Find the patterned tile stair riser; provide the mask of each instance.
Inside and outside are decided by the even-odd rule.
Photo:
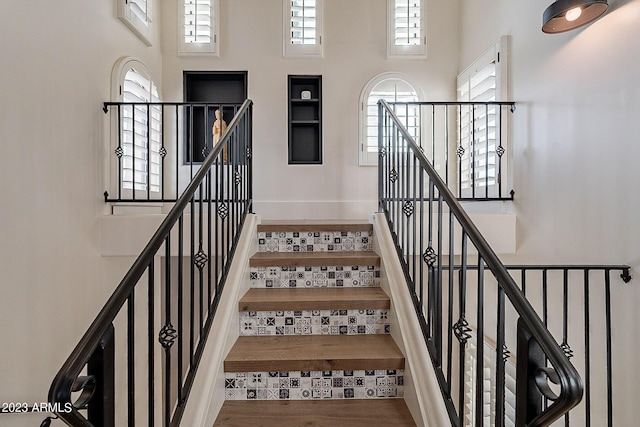
[[[364,334],[382,334],[391,332],[388,317],[388,310],[382,309],[373,309],[371,310],[325,310],[240,312],[240,335],[246,336],[261,335],[302,335],[339,334],[343,335]]]
[[[349,267],[337,266],[311,267],[299,266],[295,267],[250,267],[251,288],[299,287],[357,287],[380,286],[380,268],[373,266],[353,266]]]
[[[225,399],[230,400],[265,400],[278,399],[283,400],[329,399],[358,399],[402,397],[404,388],[404,370],[355,370],[351,371],[262,372],[225,373]]]
[[[294,400],[395,398],[404,396],[404,369],[394,370],[357,370],[265,372],[225,372],[225,400]],[[310,335],[341,335],[390,334],[389,309],[378,308],[339,309],[314,309],[287,311],[240,311],[240,336]],[[380,266],[367,265],[339,266],[333,265],[311,267],[301,265],[292,267],[271,266],[250,268],[251,288],[361,288],[380,287]],[[274,231],[270,232],[258,232],[258,252],[310,252],[371,251],[373,246],[373,231]]]
[[[258,250],[261,252],[315,252],[338,251],[368,251],[372,249],[372,232],[363,231],[347,232],[298,232],[258,232]]]

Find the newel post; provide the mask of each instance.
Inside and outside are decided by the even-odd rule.
[[[115,355],[114,332],[113,323],[109,328],[102,338],[99,345],[94,351],[87,365],[87,369],[89,376],[95,377],[95,390],[87,405],[88,413],[88,419],[94,426],[115,427],[115,404],[114,400],[115,392]]]
[[[517,325],[517,366],[516,389],[516,426],[527,426],[529,422],[542,412],[543,408],[543,395],[536,382],[536,376],[538,372],[546,367],[546,360],[545,355],[538,343],[534,338],[523,320],[519,319]]]

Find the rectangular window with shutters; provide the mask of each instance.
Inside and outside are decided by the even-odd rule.
[[[507,100],[506,36],[490,49],[457,77],[457,100],[463,102],[472,102],[480,104],[460,106],[458,110],[458,146],[456,150],[459,156],[458,162],[460,181],[459,186],[460,192],[459,197],[467,197],[492,196],[497,194],[498,180],[505,178],[498,175],[498,158],[497,153],[500,146],[505,150],[508,143],[505,120],[501,120],[502,115],[499,106],[479,103]],[[507,169],[503,162],[503,171]]]
[[[388,37],[387,58],[423,59],[426,58],[426,9],[424,0],[388,0]]]
[[[323,52],[322,49],[322,0],[283,0],[283,57],[321,57]]]
[[[219,17],[219,0],[180,0],[182,8],[180,15],[180,27],[182,30],[179,34],[179,55],[185,55],[204,54],[212,56],[219,56],[218,39]]]
[[[151,39],[152,7],[153,0],[117,0],[117,5],[118,17],[129,28],[148,46],[152,45]]]

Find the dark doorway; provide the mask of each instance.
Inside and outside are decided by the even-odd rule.
[[[212,127],[215,121],[215,111],[219,109],[224,121],[229,125],[236,112],[247,98],[247,71],[184,71],[184,95],[186,103],[206,103],[185,109],[185,163],[199,163],[203,161],[208,150],[212,150],[213,144]]]

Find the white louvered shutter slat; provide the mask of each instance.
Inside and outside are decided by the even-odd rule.
[[[124,153],[122,158],[123,178],[123,188],[146,191],[149,184],[147,181],[148,173],[153,184],[148,190],[156,192],[160,190],[160,160],[159,152],[161,145],[161,127],[159,106],[136,105],[132,107],[124,105],[122,109],[123,124],[122,131],[122,148]],[[149,78],[132,68],[126,74],[123,84],[122,100],[126,103],[142,103],[159,101],[155,85]]]

